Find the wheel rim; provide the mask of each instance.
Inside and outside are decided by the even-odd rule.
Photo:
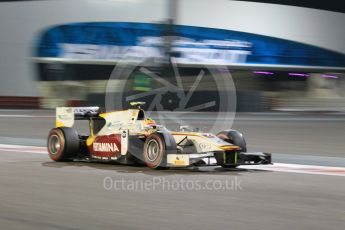
[[[148,144],[147,151],[147,156],[148,160],[152,162],[156,160],[158,158],[160,151],[159,143],[155,140],[150,140]]]
[[[53,135],[49,137],[49,142],[48,149],[49,147],[49,152],[53,155],[57,154],[61,147],[60,141],[58,136],[57,135]]]

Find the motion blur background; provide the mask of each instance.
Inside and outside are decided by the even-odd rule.
[[[328,111],[336,112],[345,110],[345,33],[344,26],[345,18],[344,9],[338,3],[307,1],[278,1],[274,1],[182,0],[175,1],[163,0],[45,0],[40,1],[0,1],[0,66],[1,74],[0,95],[0,108],[51,108],[64,105],[103,105],[107,82],[117,64],[124,61],[143,61],[149,58],[159,58],[172,57],[178,63],[184,83],[190,85],[193,81],[188,78],[204,66],[224,66],[229,70],[235,84],[237,97],[237,111],[244,112],[285,111]],[[120,80],[113,82],[112,93],[122,95],[123,91],[137,93],[149,91],[157,87],[151,77],[137,71],[128,80],[125,88],[119,89]],[[219,90],[228,90],[212,87],[211,79],[205,80],[196,90],[195,105],[203,95],[209,98],[216,97]],[[169,99],[161,109],[179,110],[179,104],[171,102],[179,99],[177,91],[165,96]],[[173,70],[167,68],[166,72],[158,71],[161,76],[168,78]],[[205,110],[218,110],[217,106],[202,109]]]

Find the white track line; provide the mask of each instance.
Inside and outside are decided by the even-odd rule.
[[[345,176],[345,167],[335,167],[321,166],[311,165],[291,164],[279,163],[275,163],[272,165],[261,165],[241,166],[238,168],[248,169],[252,169],[269,171],[282,172],[300,173],[309,174],[325,175],[340,176]]]
[[[0,144],[0,151],[13,152],[19,152],[32,153],[43,154],[47,155],[47,148],[45,147],[28,146],[20,145],[16,145]]]
[[[275,163],[272,165],[254,165],[238,166],[241,168],[251,170],[251,169],[256,170],[270,171],[279,172],[299,173],[308,174],[326,175],[339,176],[345,176],[345,167],[333,167],[323,166],[307,165],[293,164]],[[26,146],[20,145],[16,145],[0,144],[0,151],[9,152],[20,152],[25,153],[42,154],[47,155],[47,148],[45,147]]]
[[[0,114],[0,118],[55,118],[55,116],[47,115],[34,115],[18,114]]]

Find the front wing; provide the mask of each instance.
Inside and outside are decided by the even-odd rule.
[[[214,166],[218,165],[227,166],[250,165],[268,164],[272,164],[271,153],[255,152],[233,152],[229,153],[225,152],[209,152],[207,153],[183,154],[167,154],[167,163],[168,167],[177,167],[200,166]]]

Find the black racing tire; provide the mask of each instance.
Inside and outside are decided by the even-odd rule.
[[[247,152],[247,147],[245,139],[243,135],[243,134],[236,130],[226,130],[218,133],[217,136],[227,142],[240,147],[241,148],[241,152]]]
[[[76,130],[72,128],[66,127],[62,127],[60,128],[55,128],[51,129],[48,135],[47,141],[47,145],[49,156],[52,160],[59,162],[70,161],[76,156],[80,149],[80,143],[79,136]]]
[[[148,167],[154,169],[167,169],[167,161],[166,146],[164,138],[161,134],[157,133],[153,133],[147,137],[144,144],[143,153],[143,160]]]

